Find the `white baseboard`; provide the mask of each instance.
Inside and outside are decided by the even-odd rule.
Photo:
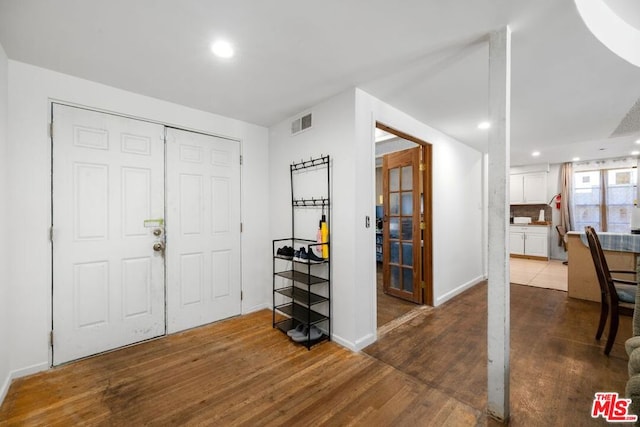
[[[448,292],[440,297],[436,299],[434,306],[438,306],[458,295],[466,290],[471,288],[484,280],[485,280],[483,276],[479,276],[471,280]]]
[[[50,369],[50,364],[47,362],[35,364],[27,367],[12,371],[10,375],[11,375],[11,379],[14,379],[22,377],[33,374]]]
[[[359,352],[366,347],[376,341],[376,334],[370,334],[356,341],[355,343],[349,340],[347,340],[339,336],[334,333],[330,339],[337,344],[350,350],[355,352]]]
[[[0,404],[1,406],[8,392],[12,379],[11,380],[11,375],[9,374],[4,381],[0,389]]]
[[[376,333],[372,333],[365,336],[361,338],[356,341],[356,351],[360,351],[366,347],[374,343],[377,339],[377,335]]]
[[[12,381],[18,378],[44,371],[50,368],[48,361],[43,363],[35,364],[30,366],[9,372],[9,373],[2,386],[0,389],[0,406],[5,398],[7,394],[10,387]]]
[[[357,352],[358,350],[355,344],[354,343],[339,336],[334,333],[333,335],[332,333],[331,341],[335,342],[335,343],[344,347],[352,351],[353,351]]]

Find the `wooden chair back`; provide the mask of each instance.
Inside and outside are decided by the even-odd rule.
[[[594,228],[590,226],[586,226],[585,231],[599,284],[602,297],[602,303],[606,304],[610,300],[612,305],[617,305],[619,301],[615,287],[606,259],[596,232]]]

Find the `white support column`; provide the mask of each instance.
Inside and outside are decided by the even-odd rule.
[[[507,26],[490,34],[489,59],[489,118],[491,125],[489,134],[488,209],[488,346],[488,395],[487,410],[489,416],[501,421],[507,421],[509,417],[510,337],[510,291],[508,226],[509,216],[510,121],[510,68],[511,30]]]

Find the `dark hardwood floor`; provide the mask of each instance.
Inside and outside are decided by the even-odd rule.
[[[594,339],[599,313],[599,304],[568,298],[565,292],[511,284],[511,426],[570,426],[603,425],[603,419],[591,420],[590,413],[595,391],[615,391],[623,395],[627,377],[627,358],[624,348],[624,341],[631,336],[631,317],[621,317],[620,326],[614,347],[609,357],[602,354],[606,336],[599,343]],[[366,353],[420,381],[479,410],[484,410],[487,398],[487,379],[486,326],[487,300],[486,283],[473,288],[451,301],[391,331],[376,343],[365,349]]]
[[[329,341],[308,350],[290,342],[284,334],[271,328],[271,312],[262,311],[93,357],[14,381],[0,410],[0,425],[299,425],[462,426],[493,425],[483,414],[486,401],[486,285],[481,284],[440,307],[423,312],[387,333],[362,353],[353,353]],[[603,421],[590,419],[591,404],[595,391],[623,391],[627,376],[627,359],[622,345],[632,329],[629,317],[622,319],[618,338],[609,358],[602,353],[602,344],[593,340],[598,314],[598,304],[570,299],[560,291],[512,285],[511,397],[513,426],[604,425]]]

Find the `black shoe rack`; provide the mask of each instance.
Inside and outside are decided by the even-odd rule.
[[[296,237],[296,218],[303,209],[308,216],[310,210],[317,213],[318,220],[324,213],[330,234],[331,233],[330,214],[330,156],[322,156],[290,165],[291,199],[291,237],[272,240],[273,262],[273,327],[286,333],[297,328],[303,329],[307,334],[298,333],[294,340],[309,349],[315,344],[331,338],[331,249],[328,258],[313,262],[302,259],[293,258],[288,254],[281,254],[278,250],[286,246],[291,247],[297,251],[303,247],[308,254],[312,250],[321,256],[323,246],[330,249],[331,235],[322,243],[306,238]],[[305,193],[305,188],[299,188],[295,185],[299,181],[313,184],[314,189],[321,189],[320,194],[311,194],[307,197],[299,197]],[[317,337],[307,331],[321,331],[321,335]],[[300,179],[303,174],[305,179]]]

